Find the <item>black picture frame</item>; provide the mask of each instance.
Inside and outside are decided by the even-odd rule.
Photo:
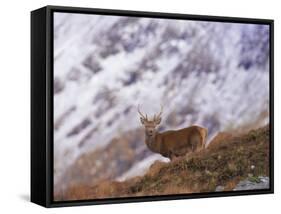
[[[274,21],[267,19],[241,18],[231,17],[208,16],[150,12],[101,9],[55,6],[47,6],[31,12],[31,201],[45,207],[57,207],[83,205],[103,204],[136,202],[167,200],[201,198],[263,194],[274,193],[274,74]],[[263,190],[231,191],[227,192],[198,193],[177,195],[153,196],[104,199],[54,202],[53,198],[53,16],[54,12],[93,14],[126,16],[175,19],[212,21],[219,22],[265,24],[270,26],[270,79],[270,143],[270,188]]]

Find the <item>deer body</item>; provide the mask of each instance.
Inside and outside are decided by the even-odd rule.
[[[192,126],[178,130],[171,130],[160,133],[156,131],[156,126],[160,124],[161,120],[162,109],[160,114],[154,116],[153,120],[148,120],[147,116],[145,117],[139,112],[142,117],[140,118],[142,123],[145,127],[145,142],[148,148],[153,152],[161,154],[163,156],[168,158],[172,160],[177,157],[186,155],[186,154],[204,149],[206,141],[207,135],[207,129],[203,127],[197,126]]]
[[[161,133],[156,132],[154,136],[146,135],[145,138],[145,142],[149,149],[153,152],[158,153],[165,157],[172,159],[176,157],[182,156],[188,153],[197,151],[203,149],[205,144],[207,133],[207,129],[197,126],[190,126],[190,127],[178,130],[172,130]]]

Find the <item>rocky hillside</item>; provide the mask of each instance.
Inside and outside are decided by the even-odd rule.
[[[191,154],[169,163],[155,161],[145,175],[132,178],[122,182],[106,180],[100,181],[98,185],[73,185],[66,191],[55,194],[55,200],[67,200],[88,199],[118,197],[173,194],[188,193],[207,192],[236,190],[257,189],[269,188],[269,126],[265,127],[251,131],[243,135],[227,133],[220,133],[216,136],[205,150]]]

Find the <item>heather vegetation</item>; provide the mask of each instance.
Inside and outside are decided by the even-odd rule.
[[[155,161],[150,167],[145,175],[133,177],[122,182],[114,181],[109,179],[105,180],[101,180],[98,184],[92,185],[78,184],[72,185],[64,191],[57,192],[55,196],[55,200],[74,200],[138,196],[156,195],[179,194],[207,192],[222,191],[229,191],[234,190],[236,186],[246,179],[251,183],[259,183],[265,177],[269,177],[269,125],[264,127],[250,131],[245,134],[229,133],[223,132],[216,135],[211,141],[206,149],[182,157],[167,163],[159,161]],[[240,184],[239,189],[243,189]]]

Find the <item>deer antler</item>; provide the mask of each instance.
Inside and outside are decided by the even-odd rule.
[[[138,103],[138,112],[141,116],[143,119],[148,120],[147,115],[146,113],[146,116],[143,115],[140,110],[140,105]]]
[[[154,117],[154,121],[159,120],[163,112],[163,105],[161,105],[161,109],[159,114],[157,116],[155,113]]]

